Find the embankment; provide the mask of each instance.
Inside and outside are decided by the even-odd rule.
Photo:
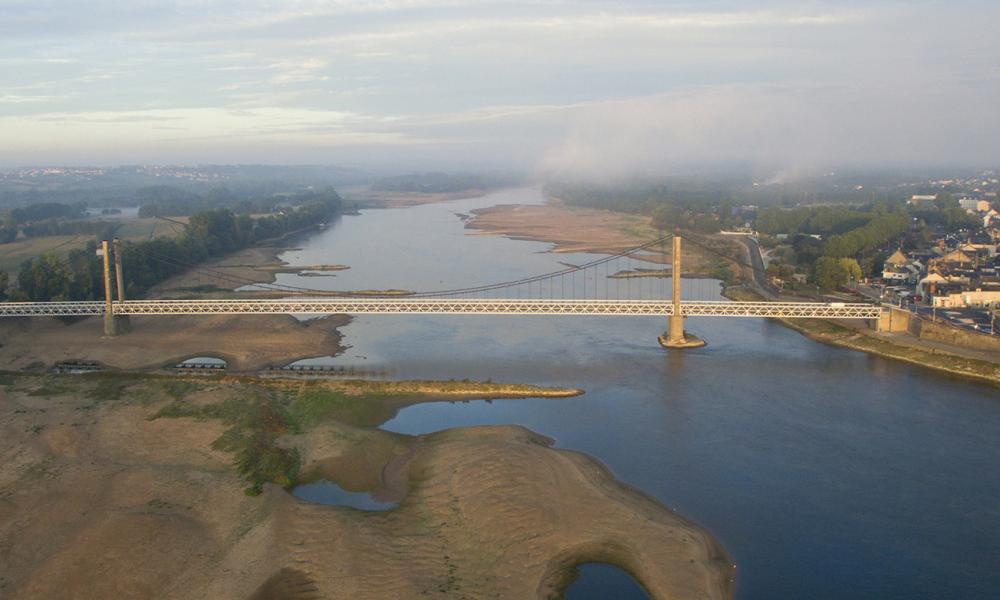
[[[861,351],[891,359],[903,361],[952,375],[1000,386],[1000,362],[992,362],[958,354],[959,349],[950,352],[936,345],[921,342],[920,338],[913,338],[908,344],[893,338],[893,334],[880,334],[870,329],[846,327],[833,321],[820,319],[773,319],[778,322],[816,341]],[[723,292],[726,297],[736,300],[762,300],[758,294],[743,288],[730,287]]]

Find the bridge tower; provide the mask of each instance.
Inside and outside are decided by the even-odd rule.
[[[662,347],[679,349],[700,347],[705,345],[704,341],[692,335],[686,335],[683,326],[684,317],[682,313],[681,294],[681,236],[675,233],[672,244],[672,268],[671,272],[672,286],[672,314],[668,318],[668,330],[657,338]]]
[[[105,305],[103,318],[104,326],[104,337],[112,337],[118,335],[117,323],[115,319],[113,307],[113,297],[111,271],[110,263],[111,259],[111,251],[107,240],[103,240],[101,247],[98,251],[102,258],[103,262],[103,280],[105,296]]]
[[[120,303],[125,301],[125,285],[123,276],[122,257],[122,246],[120,238],[114,238],[112,244],[112,251],[114,266],[117,297],[117,301]],[[121,315],[115,314],[115,324],[116,334],[121,334],[129,331],[130,327],[129,317],[126,315]]]

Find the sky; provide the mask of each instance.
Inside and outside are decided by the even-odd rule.
[[[998,166],[1000,157],[1000,1],[679,1],[473,2],[464,0],[302,1],[205,1],[0,0],[0,165],[223,164],[327,164],[406,169],[516,169],[610,175],[677,172],[701,166],[738,164],[789,172],[848,166]]]

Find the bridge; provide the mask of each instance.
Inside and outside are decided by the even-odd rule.
[[[267,314],[310,315],[323,314],[389,314],[412,315],[419,314],[448,315],[452,314],[487,315],[674,316],[674,306],[671,301],[641,300],[459,299],[394,298],[335,298],[331,299],[297,299],[277,300],[257,299],[235,300],[134,300],[113,303],[113,315],[244,315]],[[821,318],[876,319],[881,315],[881,307],[862,303],[681,301],[681,315],[703,317]],[[0,304],[0,317],[83,316],[103,316],[106,310],[104,302],[17,302]]]
[[[211,299],[177,300],[159,299],[125,300],[120,247],[116,239],[113,250],[103,243],[105,301],[21,302],[0,302],[0,317],[103,316],[106,335],[118,335],[120,320],[135,315],[319,315],[324,314],[485,315],[663,316],[668,318],[668,330],[658,339],[664,347],[679,348],[701,346],[704,342],[684,332],[684,317],[726,317],[880,319],[882,307],[865,303],[853,303],[681,300],[681,277],[671,277],[671,293],[666,299],[664,289],[657,293],[652,284],[644,287],[646,278],[665,279],[668,271],[634,267],[632,260],[643,264],[656,263],[665,255],[642,254],[672,237],[670,274],[681,274],[681,236],[670,234],[629,250],[554,272],[511,281],[473,287],[423,292],[384,292],[348,293],[250,281],[234,281],[234,277],[206,267],[188,265],[218,279],[292,296],[280,299]],[[727,259],[753,269],[753,265],[725,255]],[[633,279],[637,279],[638,299],[633,297]],[[169,257],[149,257],[172,262]],[[619,263],[628,261],[623,271]]]

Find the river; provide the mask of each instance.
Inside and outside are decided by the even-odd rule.
[[[727,548],[737,566],[736,597],[741,600],[787,598],[953,599],[994,597],[1000,587],[1000,401],[998,389],[948,378],[918,367],[816,343],[774,323],[759,319],[688,319],[687,328],[709,343],[702,349],[666,352],[655,341],[665,327],[665,319],[640,317],[360,316],[342,330],[350,347],[341,357],[314,360],[384,370],[402,378],[467,378],[579,387],[587,393],[577,398],[422,404],[407,408],[383,427],[396,432],[423,433],[457,426],[518,423],[555,439],[558,447],[583,451],[607,464],[618,478],[651,494],[708,530]],[[369,210],[337,220],[280,257],[293,265],[348,264],[332,278],[279,274],[279,283],[340,290],[389,288],[425,290],[476,285],[554,271],[564,262],[578,264],[594,256],[547,253],[549,244],[470,234],[457,214],[497,204],[542,202],[538,188],[521,188],[467,200],[390,210]],[[718,286],[703,280],[684,283],[702,295]],[[646,298],[661,292],[662,280],[641,290]]]

